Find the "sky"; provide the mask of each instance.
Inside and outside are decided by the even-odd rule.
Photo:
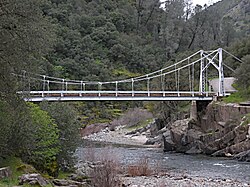
[[[205,4],[210,5],[219,1],[221,0],[193,0],[193,5],[194,5],[198,4],[203,6]]]

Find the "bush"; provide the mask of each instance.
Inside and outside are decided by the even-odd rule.
[[[60,167],[61,170],[66,171],[70,171],[74,164],[74,158],[73,156],[76,149],[79,146],[80,142],[80,134],[79,130],[80,128],[80,124],[77,120],[77,114],[75,110],[72,106],[67,103],[62,103],[58,102],[52,103],[44,102],[40,104],[41,108],[47,112],[54,120],[57,125],[59,139],[58,143],[60,147],[60,153],[57,157],[58,163]]]
[[[112,126],[125,125],[129,127],[132,127],[137,125],[141,122],[146,121],[148,119],[154,118],[153,117],[152,113],[148,112],[147,110],[138,108],[134,108],[127,111],[122,117],[118,119],[113,121],[111,124]]]
[[[92,147],[88,148],[85,154],[85,157],[86,161],[90,161],[92,163],[97,163],[93,169],[90,174],[91,180],[92,185],[96,187],[116,187],[120,186],[121,182],[119,177],[118,174],[121,173],[122,169],[121,165],[116,157],[116,155],[111,149],[107,148],[101,151],[100,153],[96,154],[96,153]]]
[[[120,186],[120,180],[118,176],[119,166],[119,164],[113,160],[107,159],[106,161],[106,159],[102,161],[102,164],[94,168],[91,174],[91,177],[93,186],[98,187],[116,187]]]
[[[241,64],[240,68],[237,69],[236,74],[237,81],[236,82],[239,87],[244,90],[249,90],[250,88],[250,80],[249,82],[250,78],[250,55],[246,55],[243,59],[243,63]]]
[[[26,157],[26,161],[32,164],[39,170],[45,172],[53,176],[56,176],[58,171],[57,156],[58,156],[60,152],[59,141],[58,127],[54,122],[52,118],[48,115],[48,113],[40,109],[37,105],[30,103],[28,103],[32,120],[32,124],[31,129],[32,127],[33,134],[29,134],[33,139],[29,146],[30,151],[28,153],[24,153]]]
[[[150,164],[149,166],[149,160],[148,158],[144,158],[137,163],[138,164],[128,166],[127,168],[127,172],[129,176],[133,177],[138,176],[149,176],[153,173],[153,169],[152,171]]]

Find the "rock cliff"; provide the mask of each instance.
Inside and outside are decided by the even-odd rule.
[[[202,154],[200,153],[216,156],[231,156],[236,158],[242,160],[250,161],[249,157],[250,155],[250,107],[246,106],[241,106],[234,104],[226,104],[218,102],[212,102],[206,106],[203,104],[197,104],[197,119],[188,119],[176,121],[168,127],[163,134],[164,146],[164,151],[174,151],[186,153],[191,154]]]

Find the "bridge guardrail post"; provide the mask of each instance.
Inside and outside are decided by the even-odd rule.
[[[98,93],[99,91],[98,96],[101,97],[101,88],[102,90],[101,86],[102,88],[102,83],[100,81],[98,84]]]
[[[134,97],[134,81],[133,77],[131,81],[132,93],[132,97]]]
[[[147,74],[147,87],[148,97],[150,97],[150,81],[149,83],[150,80]]]
[[[63,79],[62,82],[62,92],[64,89],[64,83],[65,79]]]
[[[81,92],[79,94],[80,97],[82,97],[83,86],[83,82],[82,80],[80,84],[81,90]]]
[[[116,97],[118,97],[118,81],[115,82],[116,86]]]

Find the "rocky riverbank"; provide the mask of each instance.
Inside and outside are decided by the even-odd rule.
[[[147,146],[160,147],[162,144],[165,151],[172,151],[190,154],[204,154],[216,156],[225,156],[244,161],[250,161],[250,138],[250,121],[249,119],[250,107],[244,107],[233,104],[211,103],[204,107],[197,106],[197,114],[196,119],[192,118],[182,120],[178,120],[172,123],[166,124],[162,129],[162,125],[159,125],[157,120],[151,123],[147,126],[136,130],[130,129],[123,126],[118,126],[112,129],[108,126],[106,126],[97,132],[84,136],[83,139],[94,141],[111,143],[116,144],[122,144],[136,146]],[[125,175],[120,176],[120,178],[124,187],[152,187],[175,186],[226,186],[245,187],[250,186],[249,181],[239,181],[235,178],[211,177],[194,176],[187,173],[186,174],[175,172],[165,172],[164,173],[155,175],[143,176],[137,176],[129,177]]]
[[[163,146],[164,151],[174,151],[189,154],[203,154],[215,156],[230,157],[243,161],[250,161],[250,106],[242,106],[235,104],[225,104],[218,102],[212,102],[206,106],[204,103],[197,105],[197,112],[196,117],[180,120],[167,124],[161,129],[162,125],[157,124],[157,120],[154,121],[147,126],[136,130],[129,129],[124,126],[120,126],[116,127],[112,130],[107,126],[98,132],[82,137],[92,141],[108,142],[109,143],[133,145],[148,145],[157,147]]]
[[[94,141],[110,143],[117,144],[129,145],[140,146],[145,146],[146,141],[147,142],[149,135],[150,137],[150,132],[149,128],[145,128],[144,130],[140,132],[133,129],[129,129],[124,126],[116,126],[112,131],[107,127],[99,132],[94,133],[87,136],[84,136],[83,139]]]
[[[250,111],[250,107],[244,106],[240,106],[236,104],[226,104],[213,102],[208,105],[198,112],[196,119],[188,119],[175,121],[174,123],[169,125],[165,130],[163,134],[164,142],[164,151],[174,151],[181,152],[189,154],[205,154],[215,156],[225,156],[235,158],[242,161],[250,161],[250,117],[249,115]]]
[[[171,171],[151,170],[155,167],[147,167],[139,171],[131,170],[132,168],[134,169],[138,167],[139,170],[146,166],[142,164],[141,165],[125,166],[117,165],[109,156],[109,159],[105,161],[89,162],[83,162],[79,163],[79,167],[74,176],[74,178],[82,178],[82,176],[92,176],[91,178],[99,180],[104,179],[110,179],[111,176],[113,181],[108,181],[112,184],[117,184],[113,186],[134,187],[166,187],[170,186],[186,187],[192,186],[203,187],[211,186],[216,187],[250,187],[250,182],[243,182],[235,178],[211,177],[204,177],[192,175],[184,171],[177,172],[175,171]],[[141,175],[133,175],[137,173]],[[149,172],[145,172],[146,169]],[[88,185],[91,186],[91,183]],[[106,173],[108,170],[108,174]],[[105,176],[102,175],[105,174]]]
[[[125,187],[171,187],[169,186],[177,187],[175,186],[182,187],[206,187],[210,186],[215,187],[249,187],[250,183],[243,183],[236,180],[228,179],[218,179],[208,178],[194,177],[186,175],[182,175],[174,173],[168,173],[162,176],[152,176],[148,177],[144,176],[133,177],[133,178],[129,177],[125,177],[123,178]]]

